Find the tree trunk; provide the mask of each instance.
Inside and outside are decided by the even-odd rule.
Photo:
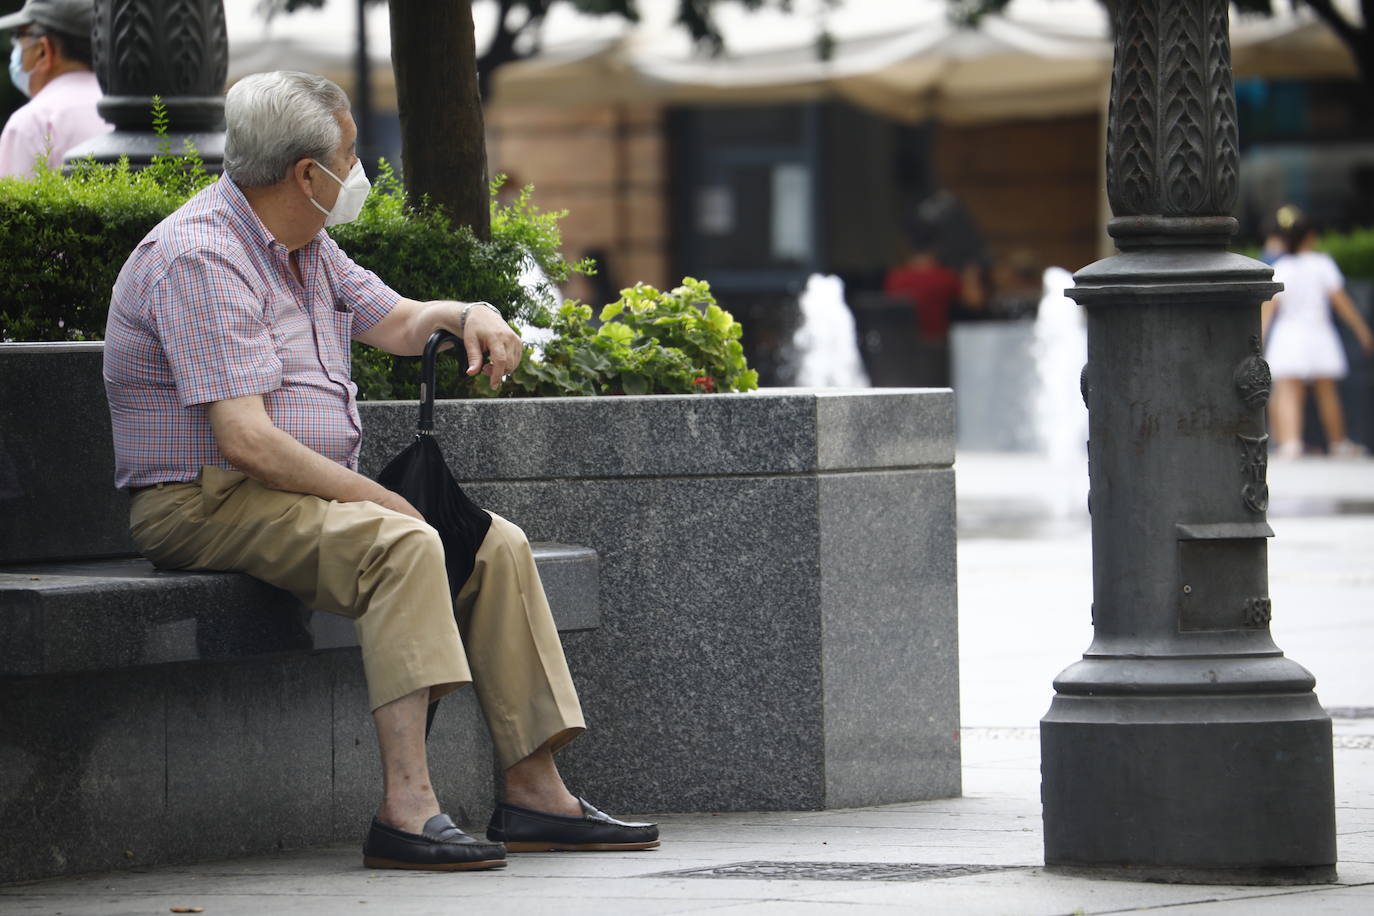
[[[479,238],[489,238],[490,222],[483,113],[478,88],[475,39],[471,0],[432,3],[397,0],[390,3],[392,54],[402,136],[402,167],[410,203],[417,206],[424,197],[444,210],[457,225],[469,225]]]

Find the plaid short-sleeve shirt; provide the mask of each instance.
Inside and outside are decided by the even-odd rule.
[[[273,423],[308,447],[345,466],[355,469],[362,436],[351,373],[350,339],[380,321],[401,298],[372,273],[355,265],[323,230],[295,254],[303,282],[291,272],[288,249],[273,238],[236,185],[226,175],[194,197],[155,228],[132,253],[114,286],[105,341],[104,377],[112,420],[118,488],[195,480],[202,466],[231,467],[218,449],[207,414],[210,402],[260,394]]]

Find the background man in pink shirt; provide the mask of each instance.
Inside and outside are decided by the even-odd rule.
[[[31,175],[37,158],[43,157],[52,168],[60,167],[65,152],[85,141],[113,129],[96,111],[102,93],[92,68],[91,33],[94,0],[29,0],[19,12],[0,18],[0,31],[12,30],[9,69],[12,82],[32,100],[14,112],[0,132],[0,177]]]

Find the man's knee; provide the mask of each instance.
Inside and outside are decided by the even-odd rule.
[[[438,532],[428,523],[398,513],[382,510],[386,516],[375,520],[376,528],[369,524],[354,533],[365,537],[367,529],[371,528],[372,547],[367,552],[364,565],[392,569],[404,573],[421,569],[444,569],[444,547]]]
[[[359,591],[375,594],[392,592],[406,596],[407,603],[425,604],[436,594],[446,594],[448,590],[444,548],[439,535],[431,525],[406,517],[389,519],[384,531],[380,532],[358,572]],[[435,607],[448,610],[447,602],[438,602]]]
[[[389,553],[413,555],[422,559],[435,560],[442,564],[444,557],[444,550],[441,538],[436,529],[428,523],[406,517],[391,524],[393,531],[389,539]]]

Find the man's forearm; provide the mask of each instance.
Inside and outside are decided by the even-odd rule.
[[[260,397],[251,396],[210,405],[210,419],[220,452],[236,468],[272,489],[311,494],[322,498],[343,501],[371,500],[381,502],[394,495],[377,483],[317,453],[272,423],[264,410]]]
[[[375,328],[359,336],[361,341],[399,355],[414,356],[422,353],[430,336],[438,329],[446,329],[458,335],[464,303],[442,300],[423,302],[403,298],[393,309],[391,314]]]
[[[327,458],[304,445],[286,432],[275,427],[257,439],[256,446],[251,452],[234,456],[230,460],[237,468],[270,488],[315,495],[323,498],[341,501],[380,500],[387,491],[379,484]]]
[[[481,371],[486,372],[494,387],[520,363],[523,350],[520,338],[511,329],[498,310],[470,303],[441,300],[426,302],[401,299],[386,317],[372,327],[356,335],[357,340],[397,355],[419,355],[430,337],[438,329],[448,330],[463,339],[469,377]]]

